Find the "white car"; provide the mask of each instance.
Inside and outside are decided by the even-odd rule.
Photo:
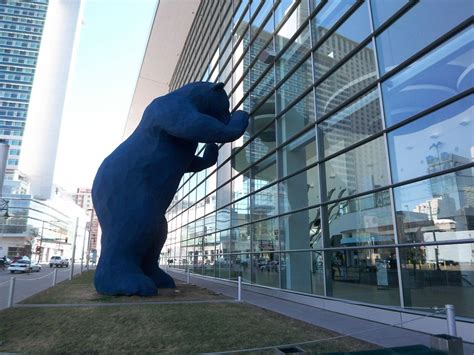
[[[41,270],[41,266],[40,264],[36,262],[32,262],[30,267],[32,272],[40,272]]]
[[[8,268],[8,269],[11,273],[20,272],[31,272],[32,270],[31,262],[29,260],[21,259],[12,263]]]

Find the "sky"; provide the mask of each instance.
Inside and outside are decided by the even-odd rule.
[[[55,183],[71,192],[78,187],[91,187],[94,176],[100,164],[106,156],[112,152],[121,141],[122,134],[141,65],[156,7],[157,0],[85,0],[84,11],[79,44],[74,65],[72,69],[67,97],[64,109],[55,170]]]

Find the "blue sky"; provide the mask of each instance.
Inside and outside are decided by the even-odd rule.
[[[120,142],[125,122],[146,46],[150,28],[156,8],[156,0],[86,0],[84,7],[84,17],[76,59],[70,80],[68,96],[64,112],[56,166],[55,183],[72,191],[77,187],[90,187],[96,171],[102,161]]]

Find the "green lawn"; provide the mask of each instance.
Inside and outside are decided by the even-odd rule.
[[[266,310],[243,303],[211,303],[201,304],[157,304],[122,306],[55,308],[48,307],[30,308],[12,308],[0,312],[0,352],[43,353],[142,353],[193,353],[212,352],[268,346],[334,337],[338,334]],[[55,303],[59,301],[67,303],[77,303],[81,287],[90,291],[92,274],[86,274],[69,282],[65,282],[48,291],[31,298],[24,303]],[[316,344],[305,348],[314,352],[367,350],[376,348],[376,346],[351,338],[343,338]],[[203,289],[188,285],[178,284],[178,293],[174,293],[167,299],[186,300],[179,298],[184,294],[185,299],[223,299],[223,297]],[[135,297],[120,297],[120,302],[130,301],[135,302]],[[107,302],[116,301],[112,296]]]

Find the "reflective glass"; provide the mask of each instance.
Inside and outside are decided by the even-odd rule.
[[[397,262],[395,249],[391,248],[376,248],[372,249],[346,250],[325,252],[325,256],[328,260],[330,264],[330,270],[327,270],[326,282],[328,295],[329,296],[357,301],[365,303],[398,306],[400,305],[400,299],[398,283]]]
[[[252,186],[251,188],[253,192],[263,187],[276,180],[277,175],[276,166],[276,154],[273,154],[268,157],[262,161],[251,167],[252,181]]]
[[[311,294],[322,295],[324,294],[324,274],[322,268],[314,268],[321,262],[317,252],[303,252],[283,253],[281,257],[281,288],[284,289]]]
[[[253,65],[250,70],[251,85],[253,85],[260,77],[268,66],[273,63],[274,57],[273,41],[271,35],[266,33],[262,32],[256,39],[251,46],[250,53],[250,58],[252,62],[256,58],[258,58]]]
[[[298,6],[292,13],[288,19],[276,34],[276,51],[277,53],[282,50],[289,41],[295,34],[301,26],[305,25],[307,23],[306,19],[308,15],[304,16],[304,11],[308,14],[306,1],[302,1]],[[309,49],[309,27],[306,27],[302,34],[301,34],[295,39],[296,45],[292,44],[295,49],[291,50],[292,52],[296,52],[299,47],[303,46]]]
[[[372,14],[374,26],[374,28],[378,28],[381,25],[393,15],[404,5],[408,3],[408,0],[389,0],[391,1],[383,0],[370,0]]]
[[[268,20],[264,23],[263,22],[268,15],[271,11],[273,5],[272,1],[263,1],[263,4],[259,11],[257,15],[252,22],[251,34],[252,38],[254,37],[259,28],[263,25],[262,31],[269,33],[273,33],[273,20],[271,15]],[[254,2],[257,3],[259,2]]]
[[[434,307],[442,307],[446,304],[454,304],[457,316],[466,317],[474,317],[474,308],[471,303],[474,298],[474,270],[472,260],[474,253],[474,243],[454,245],[433,245],[409,248],[400,248],[400,254],[405,306],[417,308]]]
[[[470,95],[452,104],[388,133],[388,140],[393,182],[397,182],[471,163],[473,158],[474,146],[474,95]]]
[[[231,241],[231,251],[244,252],[250,252],[251,245],[250,230],[249,225],[239,227],[230,229]]]
[[[275,84],[275,79],[274,72],[271,68],[263,77],[256,86],[251,92],[250,96],[251,100],[251,105],[252,109],[258,106],[262,99],[271,92]]]
[[[323,7],[311,21],[311,23],[313,34],[313,44],[317,43],[327,32],[328,30],[334,26],[334,25],[355,2],[355,0],[345,0],[341,1],[328,1]]]
[[[279,281],[280,257],[280,253],[274,253],[269,250],[262,250],[261,253],[253,254],[252,257],[253,260],[252,265],[254,278],[253,282],[257,284],[272,287],[279,287]]]
[[[332,247],[349,246],[374,246],[394,243],[394,237],[392,211],[389,191],[385,190],[379,192],[339,202],[335,204],[324,206],[328,218],[329,236],[328,246]]]
[[[285,142],[303,129],[307,125],[315,121],[314,106],[314,93],[311,91],[295,105],[293,106],[279,118],[277,122],[279,127],[279,142],[280,144]]]
[[[230,280],[237,280],[240,275],[243,282],[250,282],[251,278],[251,268],[250,266],[251,262],[250,257],[251,259],[251,254],[232,254],[229,256],[230,264]]]
[[[256,221],[257,220],[273,216],[277,214],[278,204],[278,191],[277,184],[275,184],[263,190],[258,192],[251,196],[252,200],[252,220]]]
[[[465,239],[474,239],[474,168],[471,168],[431,178],[426,180],[395,188],[394,192],[400,242],[409,243],[430,242]]]
[[[311,168],[289,178],[280,182],[279,185],[279,193],[280,213],[284,213],[303,208],[320,203],[318,166]]]
[[[362,192],[388,185],[388,180],[387,165],[383,137],[379,137],[363,145],[329,160],[322,164],[325,171],[326,178],[325,180],[328,200],[341,198]]]
[[[356,101],[322,122],[317,126],[321,133],[322,141],[322,156],[328,156],[382,130],[382,121],[380,107],[379,96],[377,90],[373,90]]]
[[[466,19],[474,13],[474,3],[470,0],[438,0],[434,1],[419,1],[405,14],[383,32],[376,38],[377,52],[379,57],[380,73],[383,74],[392,69],[434,41],[441,36]]]
[[[309,26],[306,26],[305,28],[285,51],[282,56],[278,59],[277,66],[277,82],[281,81],[286,74],[307,54],[310,48],[310,43]],[[306,80],[312,80],[311,68],[308,68],[307,76]]]
[[[231,207],[232,227],[237,226],[251,222],[250,221],[251,216],[250,213],[250,205],[251,201],[250,197],[246,197],[232,204]]]
[[[327,113],[344,103],[351,97],[359,92],[370,84],[375,81],[377,75],[376,71],[374,53],[372,44],[370,44],[360,50],[354,55],[350,59],[316,87],[316,105],[318,117]]]
[[[460,33],[383,83],[382,88],[386,121],[388,126],[395,124],[461,92],[470,89],[474,86],[474,71],[472,65],[474,58],[474,26],[472,26]]]
[[[309,87],[312,83],[312,72],[311,63],[310,59],[306,60],[277,90],[277,113],[281,112],[284,109],[290,104]],[[282,67],[280,62],[278,62],[277,69],[277,79],[284,69]]]
[[[313,128],[300,137],[296,139],[281,149],[281,176],[284,177],[296,171],[298,171],[316,162],[316,151],[315,132]]]
[[[369,13],[367,6],[367,3],[363,3],[342,25],[338,27],[336,31],[327,38],[323,43],[314,53],[314,61],[316,80],[320,79],[322,75],[334,66],[370,34],[371,30],[370,26]]]
[[[320,213],[319,208],[315,208],[307,210],[292,213],[284,216],[280,216],[280,233],[279,237],[280,241],[280,246],[282,250],[295,250],[315,248],[320,248],[322,244],[320,239],[321,235],[320,230],[316,226],[321,224],[317,222],[320,217]]]

